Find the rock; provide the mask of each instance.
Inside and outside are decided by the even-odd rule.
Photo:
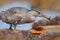
[[[48,29],[44,31],[41,35],[41,39],[44,40],[53,40],[57,39],[58,36],[60,39],[60,29]]]
[[[29,31],[25,31],[15,30],[1,30],[0,33],[0,40],[56,40],[60,39],[60,29],[48,29],[44,31],[43,32],[43,33],[39,35],[35,34],[33,34]]]

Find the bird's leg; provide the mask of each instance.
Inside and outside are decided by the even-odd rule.
[[[12,30],[12,24],[10,24],[10,28],[8,29]]]
[[[18,24],[13,24],[14,28],[14,31],[16,29],[16,25]]]

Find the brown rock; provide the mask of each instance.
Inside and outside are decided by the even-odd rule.
[[[39,35],[35,34],[33,34],[29,31],[25,31],[13,30],[3,30],[3,32],[0,32],[0,40],[54,40],[58,39],[56,40],[60,39],[60,29],[48,29],[44,31],[43,32],[43,33]]]

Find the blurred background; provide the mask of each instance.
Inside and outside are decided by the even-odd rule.
[[[46,15],[48,15],[48,17],[52,16],[53,17],[58,16],[56,15],[60,16],[60,12],[59,14],[60,10],[60,0],[0,0],[0,12],[3,11],[5,11],[12,7],[24,7],[28,9],[35,8],[40,8],[38,9],[43,10],[45,11],[40,11]],[[27,30],[32,28],[32,23],[28,24],[19,25],[18,24],[17,29],[22,30]],[[2,29],[9,28],[9,24],[3,23],[5,22],[0,21],[0,29]],[[36,22],[38,20],[44,19],[42,18],[36,18]],[[25,27],[24,28],[24,26],[25,26]]]
[[[30,3],[32,7],[39,8],[43,10],[53,10],[60,11],[60,0],[4,0],[0,0],[0,8],[4,6],[4,5],[8,5],[14,3],[14,2],[18,2],[19,3],[22,1],[24,1]],[[8,6],[8,7],[9,7],[10,6]]]

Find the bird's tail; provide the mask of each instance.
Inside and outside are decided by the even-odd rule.
[[[1,13],[0,11],[0,21],[2,18],[2,14],[3,16],[4,12],[3,10]]]

